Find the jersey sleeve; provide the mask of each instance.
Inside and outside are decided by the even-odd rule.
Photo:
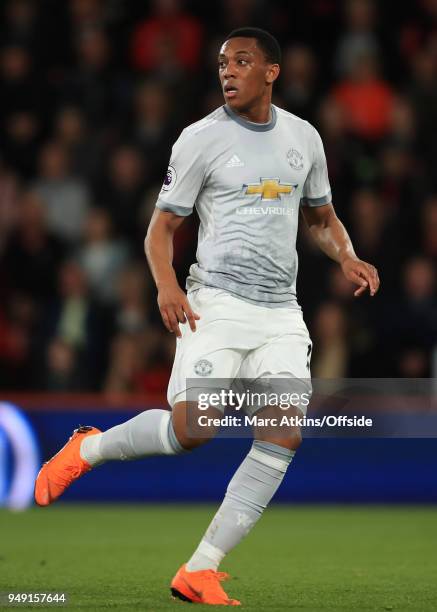
[[[301,205],[306,206],[321,206],[331,203],[332,197],[328,175],[327,164],[322,141],[318,132],[314,128],[313,149],[313,158],[312,165],[304,185],[301,201]]]
[[[156,206],[163,211],[173,213],[179,216],[187,216],[191,214],[195,203],[204,181],[205,173],[205,158],[199,145],[198,139],[194,136],[186,136],[183,132],[173,146],[169,165],[158,199]]]

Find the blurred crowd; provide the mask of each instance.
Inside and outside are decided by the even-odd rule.
[[[254,25],[270,30],[280,41],[283,51],[282,73],[275,88],[274,103],[314,123],[324,141],[336,211],[348,228],[359,256],[378,266],[383,287],[377,297],[356,300],[340,269],[314,248],[302,223],[299,239],[298,297],[315,344],[312,367],[314,377],[421,377],[431,375],[437,336],[436,268],[437,247],[437,0],[397,3],[366,0],[308,0],[303,3],[267,0],[225,0],[213,2],[170,0],[6,0],[2,4],[0,54],[0,389],[13,390],[145,392],[165,389],[173,359],[174,339],[163,327],[156,304],[156,293],[143,253],[143,240],[168,163],[171,146],[183,128],[223,104],[217,78],[217,52],[226,34],[237,26]],[[196,254],[197,220],[193,214],[175,237],[175,266],[181,285]]]

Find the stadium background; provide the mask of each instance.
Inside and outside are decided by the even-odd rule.
[[[216,54],[229,30],[247,24],[265,27],[277,36],[283,48],[282,74],[275,88],[275,103],[315,123],[324,140],[336,210],[347,225],[359,255],[378,266],[383,285],[379,296],[355,301],[338,268],[312,246],[302,226],[299,241],[300,265],[298,293],[315,345],[311,370],[316,377],[436,377],[437,137],[437,1],[394,2],[387,0],[231,0],[213,1],[153,0],[3,0],[0,4],[0,503],[17,510],[31,502],[34,473],[40,462],[55,453],[78,423],[90,423],[105,429],[146,408],[165,405],[165,389],[172,361],[175,340],[164,331],[156,306],[156,295],[142,251],[143,239],[167,166],[171,145],[183,128],[222,103],[216,75]],[[223,568],[234,576],[228,590],[251,610],[396,610],[433,612],[437,609],[435,505],[437,501],[437,440],[431,439],[305,439],[273,503],[249,538],[227,557]],[[250,441],[219,439],[188,455],[105,465],[82,478],[55,507],[14,512],[0,509],[0,608],[4,591],[68,591],[71,608],[133,610],[175,609],[168,592],[169,578],[193,551]],[[195,254],[196,220],[192,215],[176,236],[175,265],[181,283]]]
[[[165,404],[165,391],[173,358],[174,338],[164,330],[156,304],[156,292],[143,255],[143,240],[167,166],[172,144],[184,127],[223,103],[216,75],[216,52],[229,30],[248,23],[266,28],[278,37],[283,50],[282,71],[273,97],[276,104],[312,122],[323,136],[335,206],[349,230],[358,254],[379,268],[383,288],[377,297],[355,300],[339,269],[312,245],[302,226],[299,239],[300,265],[298,295],[315,344],[311,368],[315,377],[428,377],[436,375],[437,315],[436,286],[437,228],[437,138],[437,1],[407,3],[319,0],[303,2],[236,0],[218,2],[97,0],[9,0],[2,3],[0,66],[0,386],[2,398],[12,400],[25,410],[37,434],[43,459],[51,455],[79,422],[90,422],[104,429],[142,409]],[[284,501],[436,501],[437,495],[433,474],[434,441],[350,441],[308,440],[277,498]],[[66,499],[181,500],[219,500],[248,442],[220,440],[187,457],[104,467],[68,493]],[[193,214],[176,235],[174,263],[181,285],[195,256],[197,221]],[[178,479],[169,491],[168,483],[177,466]],[[183,485],[190,473],[196,475],[190,488]]]

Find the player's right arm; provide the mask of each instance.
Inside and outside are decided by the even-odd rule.
[[[173,242],[174,234],[183,222],[185,218],[170,212],[165,212],[156,207],[150,223],[145,241],[145,252],[158,292],[158,303],[163,322],[168,330],[175,333],[178,338],[182,335],[178,324],[188,321],[192,331],[197,330],[195,321],[200,318],[198,314],[193,312],[190,305],[186,294],[179,286],[172,263],[173,257]]]
[[[191,214],[198,195],[202,188],[205,175],[205,156],[197,138],[185,130],[173,146],[170,163],[145,240],[145,250],[147,259],[158,290],[158,303],[163,321],[168,330],[175,333],[177,337],[181,337],[179,323],[185,323],[187,318],[192,332],[196,330],[196,320],[201,317],[192,311],[187,296],[178,284],[172,263],[173,257],[173,240],[175,231],[179,228],[185,217]]]

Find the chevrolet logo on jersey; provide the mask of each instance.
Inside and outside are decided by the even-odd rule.
[[[280,194],[290,195],[298,185],[293,185],[289,183],[281,183],[278,178],[261,178],[259,183],[255,183],[243,185],[243,195],[260,195],[262,201],[271,201],[280,200]]]

